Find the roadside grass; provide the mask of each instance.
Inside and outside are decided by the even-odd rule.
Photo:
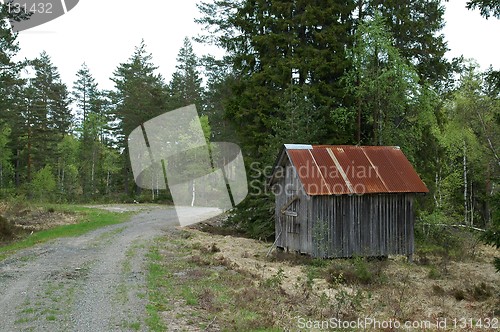
[[[20,240],[1,247],[0,248],[0,261],[18,250],[26,248],[58,238],[65,237],[74,237],[79,236],[102,227],[121,223],[127,221],[133,213],[119,213],[96,209],[89,208],[76,205],[60,205],[50,204],[42,207],[55,211],[67,213],[73,213],[78,215],[80,219],[78,223],[74,224],[58,226],[50,229],[39,231],[25,237]]]
[[[149,261],[148,266],[147,286],[148,290],[148,302],[146,309],[148,316],[146,323],[151,331],[165,331],[166,328],[161,318],[160,313],[166,309],[167,299],[167,293],[171,288],[170,282],[168,278],[166,278],[168,271],[162,263],[162,257],[159,253],[158,248],[159,245],[155,245],[150,251],[147,256]]]

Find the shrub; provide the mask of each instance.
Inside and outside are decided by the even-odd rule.
[[[14,230],[13,227],[9,221],[5,218],[1,216],[0,217],[0,240],[5,240],[10,239],[12,238],[14,234]]]
[[[441,273],[440,272],[436,267],[432,266],[431,266],[428,273],[428,278],[433,279],[439,279],[441,277]]]
[[[356,257],[352,259],[343,261],[334,261],[332,265],[327,269],[325,280],[332,284],[344,283],[345,284],[362,284],[366,285],[385,282],[385,275],[382,270],[385,266],[385,262],[381,261],[369,261],[366,259],[360,257]]]
[[[49,164],[36,173],[32,181],[31,186],[32,192],[35,198],[40,201],[50,201],[55,194],[57,184],[54,176],[52,172],[52,168]]]
[[[269,288],[277,288],[281,287],[285,277],[284,270],[280,267],[276,274],[264,280],[261,284],[263,286]]]
[[[491,224],[488,230],[482,235],[481,239],[486,243],[490,245],[494,246],[498,249],[500,249],[500,193],[496,193],[492,198],[494,209],[492,213],[492,217]],[[494,264],[496,268],[497,272],[500,272],[500,257],[496,257],[494,260]]]
[[[473,257],[478,243],[478,236],[467,229],[457,228],[453,227],[454,220],[438,212],[430,214],[424,214],[415,228],[415,238],[417,243],[418,255],[423,257],[424,263],[428,262],[427,255],[439,256],[447,261],[450,259],[461,259]]]

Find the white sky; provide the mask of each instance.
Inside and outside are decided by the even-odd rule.
[[[19,56],[31,59],[37,57],[43,49],[50,55],[54,64],[58,67],[62,79],[71,89],[76,78],[75,74],[83,62],[87,64],[102,89],[111,89],[114,85],[109,79],[119,63],[125,62],[132,54],[134,49],[144,37],[148,52],[152,53],[154,62],[159,68],[159,72],[168,82],[175,68],[177,54],[185,37],[195,36],[201,31],[201,27],[193,22],[194,18],[199,16],[196,6],[197,0],[183,0],[179,1],[151,0],[134,1],[128,0],[80,0],[79,4],[65,15],[43,25],[19,33],[19,42],[21,49]],[[500,33],[500,20],[493,18],[487,20],[481,17],[478,11],[468,11],[465,7],[466,0],[452,0],[446,4],[445,19],[447,23],[443,31],[450,50],[447,54],[449,58],[463,54],[467,58],[474,58],[484,70],[491,64],[496,69],[500,69],[500,44],[498,40]],[[198,56],[206,53],[221,54],[220,51],[200,45],[193,45]]]

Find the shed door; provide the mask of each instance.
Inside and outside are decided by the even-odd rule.
[[[285,221],[285,230],[287,233],[288,243],[288,249],[294,251],[300,251],[300,225],[298,215],[299,203],[299,199],[297,195],[293,195],[282,209],[283,217]]]

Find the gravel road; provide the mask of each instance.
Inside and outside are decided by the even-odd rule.
[[[0,262],[0,331],[146,331],[146,309],[147,300],[146,277],[146,255],[150,245],[154,239],[178,224],[176,212],[171,208],[154,209],[150,208],[131,218],[128,222],[99,229],[79,237],[58,239],[45,244],[21,251]],[[195,208],[182,208],[196,220],[215,215],[217,211],[213,209]]]

